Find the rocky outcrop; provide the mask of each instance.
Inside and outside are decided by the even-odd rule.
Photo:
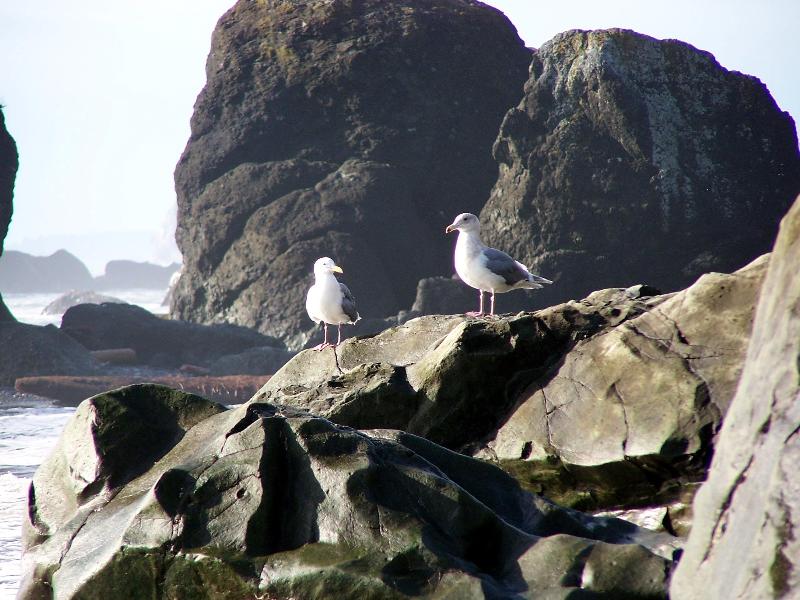
[[[500,176],[481,214],[486,242],[507,251],[556,283],[522,303],[520,295],[503,296],[504,306],[546,306],[605,287],[630,285],[644,280],[666,291],[681,289],[708,271],[730,272],[770,249],[779,221],[800,189],[800,159],[794,121],[777,107],[765,85],[755,78],[723,69],[711,55],[676,40],[656,40],[627,30],[562,32],[535,52],[523,100],[507,113],[492,151],[500,166]]]
[[[321,0],[299,3],[287,0],[241,1],[222,17],[214,33],[207,68],[207,85],[196,102],[190,140],[175,172],[179,208],[177,238],[185,266],[172,303],[172,314],[181,319],[205,322],[226,321],[253,327],[286,340],[292,349],[302,348],[313,325],[302,309],[314,259],[330,254],[342,266],[363,317],[382,318],[410,305],[419,278],[452,272],[450,244],[442,230],[456,212],[481,209],[498,171],[488,152],[504,112],[518,101],[531,56],[507,19],[496,9],[467,0],[329,2]]]
[[[54,292],[61,293],[73,289],[92,289],[94,280],[87,267],[75,256],[64,250],[59,250],[48,256],[35,256],[16,251],[6,251],[0,259],[0,286],[5,293],[47,293]]]
[[[676,542],[671,536],[649,532],[615,519],[590,517],[555,505],[521,490],[514,480],[495,467],[449,451],[419,437],[395,431],[360,432],[309,414],[256,403],[228,411],[194,397],[155,387],[137,387],[87,400],[78,408],[55,450],[34,475],[24,529],[24,576],[18,599],[182,598],[203,599],[267,597],[277,599],[338,597],[342,599],[424,597],[481,598],[564,597],[577,593],[597,598],[663,598]]]
[[[43,314],[56,315],[62,315],[68,309],[79,304],[126,303],[123,300],[110,296],[91,291],[77,291],[73,290],[60,296],[48,304],[43,310]]]
[[[186,363],[204,366],[226,355],[235,354],[251,348],[269,346],[284,349],[278,340],[246,328],[229,325],[215,325],[207,326],[160,318],[135,305],[106,303],[102,304],[82,304],[68,309],[62,319],[61,330],[90,350],[114,348],[132,348],[143,363],[164,367],[177,367]]]
[[[5,117],[0,106],[0,258],[3,254],[3,245],[9,226],[13,210],[13,197],[14,185],[18,164],[18,155],[15,141],[5,127]],[[15,320],[5,305],[0,294],[0,322]]]
[[[497,461],[525,486],[566,504],[592,510],[620,507],[671,506],[665,526],[684,532],[686,505],[704,474],[715,434],[732,397],[749,335],[753,308],[768,259],[764,257],[732,275],[709,274],[681,293],[650,296],[648,286],[598,291],[580,302],[573,301],[541,311],[489,320],[452,316],[421,317],[367,339],[348,340],[337,351],[303,351],[270,379],[253,400],[302,408],[342,424],[364,429],[382,427],[402,429],[453,449]]]
[[[128,260],[113,260],[106,264],[104,274],[96,278],[94,282],[94,289],[104,290],[113,289],[130,289],[134,288],[166,290],[169,286],[172,275],[178,271],[181,266],[176,263],[167,266],[163,266],[145,262],[139,262]]]
[[[209,366],[210,373],[218,376],[233,375],[257,375],[272,374],[276,372],[296,354],[281,348],[269,346],[253,347],[240,353],[225,355],[212,362]]]
[[[800,197],[783,221],[756,310],[753,332],[740,382],[719,437],[709,475],[695,499],[695,521],[684,556],[672,582],[671,595],[675,600],[696,599],[794,598],[800,596],[800,479],[797,467],[800,462],[800,285],[797,268],[800,263]]]
[[[84,375],[93,373],[100,366],[93,359],[87,349],[52,325],[41,327],[12,321],[0,322],[0,353],[3,357],[0,361],[0,386],[13,386],[15,379],[19,377],[42,375],[64,375],[79,374]]]

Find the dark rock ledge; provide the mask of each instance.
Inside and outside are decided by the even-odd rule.
[[[18,598],[26,599],[284,598],[400,598],[408,596],[466,598],[565,598],[576,590],[595,598],[663,598],[677,543],[673,537],[644,530],[618,519],[590,517],[558,506],[522,490],[514,479],[492,465],[454,453],[412,434],[383,430],[361,432],[301,411],[255,402],[230,411],[199,398],[155,386],[136,386],[86,400],[66,428],[56,450],[35,473],[25,531],[25,576]]]

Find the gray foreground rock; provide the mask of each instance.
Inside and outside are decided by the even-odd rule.
[[[695,499],[695,520],[686,551],[671,585],[673,600],[721,600],[800,597],[800,473],[800,316],[798,309],[800,305],[800,202],[799,198],[782,223],[756,311],[756,317],[742,377],[721,432],[709,475]]]
[[[300,408],[355,428],[392,427],[425,437],[446,447],[498,462],[527,488],[580,509],[670,506],[665,527],[685,533],[688,505],[699,481],[704,478],[714,438],[738,381],[751,324],[753,307],[768,260],[766,256],[733,274],[709,274],[681,293],[651,296],[652,288],[611,289],[596,292],[580,302],[570,302],[533,313],[521,313],[492,320],[453,316],[423,316],[368,338],[345,341],[337,351],[303,351],[271,378],[252,400]]]
[[[18,598],[147,600],[151,599],[310,598],[440,598],[572,598],[576,592],[590,598],[664,598],[676,543],[672,536],[645,531],[618,519],[590,517],[555,505],[522,490],[513,479],[494,466],[452,452],[416,436],[396,431],[361,432],[306,413],[255,403],[229,411],[199,398],[155,386],[138,386],[99,396],[84,402],[68,424],[55,451],[38,470],[31,487],[25,527],[24,578]]]

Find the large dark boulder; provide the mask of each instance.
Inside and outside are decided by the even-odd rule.
[[[0,321],[0,375],[0,386],[13,386],[16,379],[21,377],[45,375],[84,375],[94,373],[99,365],[92,357],[87,349],[54,326],[50,325],[42,327],[18,322],[12,319],[8,321]]]
[[[498,10],[470,0],[362,0],[293,2],[288,0],[240,1],[222,17],[214,33],[207,68],[207,84],[196,102],[191,137],[175,172],[179,208],[177,238],[185,267],[171,307],[176,318],[204,322],[230,321],[285,339],[291,348],[302,348],[313,325],[302,308],[313,262],[320,256],[333,256],[342,267],[364,317],[385,317],[411,305],[419,278],[451,272],[451,247],[442,230],[454,213],[480,210],[498,172],[488,152],[505,111],[519,100],[531,56],[511,24]]]
[[[113,348],[132,348],[141,361],[155,366],[176,367],[186,363],[201,365],[207,365],[222,356],[239,353],[251,348],[267,346],[283,349],[283,345],[280,341],[247,328],[231,325],[203,325],[160,318],[138,306],[126,304],[104,303],[100,304],[82,304],[69,308],[62,317],[61,330],[90,350],[97,350]]]
[[[664,598],[677,540],[668,535],[649,532],[616,519],[594,518],[557,506],[522,490],[513,479],[492,465],[454,453],[424,439],[398,431],[361,432],[306,413],[255,403],[226,412],[197,398],[158,388],[139,386],[85,401],[67,425],[55,450],[37,471],[30,492],[24,527],[24,573],[18,599],[214,600],[254,598],[289,599],[398,599],[408,597],[483,599],[536,597],[563,598],[577,594],[599,599]]]
[[[671,597],[675,600],[746,598],[800,598],[800,454],[800,279],[797,274],[800,261],[800,202],[799,198],[782,222],[758,304],[753,330],[741,379],[720,434],[708,478],[695,498],[695,521],[685,553],[671,585]]]
[[[106,264],[104,274],[96,278],[94,284],[94,289],[124,289],[137,288],[166,290],[174,273],[178,272],[179,266],[176,262],[167,266],[163,266],[145,262],[139,262],[128,260],[113,260]]]
[[[595,31],[571,31],[558,35],[535,52],[523,100],[506,115],[493,149],[501,174],[481,214],[486,242],[505,250],[556,283],[524,300],[524,295],[503,296],[503,306],[545,306],[610,286],[627,286],[644,280],[666,291],[681,289],[707,271],[731,272],[771,249],[779,221],[800,189],[800,162],[794,121],[776,105],[765,85],[755,78],[721,68],[712,55],[677,40],[658,40],[629,31],[614,29]]]
[[[76,257],[65,250],[59,250],[48,256],[36,256],[21,252],[8,250],[0,258],[0,290],[9,293],[28,293],[63,292],[74,289],[93,289],[94,279],[86,266]]]
[[[389,427],[420,435],[449,448],[498,462],[529,489],[566,504],[588,510],[659,507],[669,529],[685,531],[686,506],[706,472],[715,434],[729,405],[740,374],[755,302],[768,261],[766,256],[732,274],[709,273],[683,292],[652,296],[647,286],[597,291],[578,303],[573,301],[533,313],[521,313],[492,320],[453,316],[422,316],[372,337],[345,341],[337,351],[304,351],[289,362],[265,384],[253,400],[305,409],[345,425],[360,428]]]
[[[0,107],[0,258],[3,254],[3,245],[9,226],[13,210],[13,197],[14,185],[18,164],[18,155],[15,141],[5,127],[5,120],[1,105]],[[13,316],[5,305],[0,294],[0,321],[8,321],[13,320]]]

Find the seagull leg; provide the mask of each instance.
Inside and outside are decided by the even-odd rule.
[[[324,333],[324,339],[322,343],[314,347],[313,349],[317,351],[320,351],[329,346],[329,344],[327,338],[327,323],[323,322],[322,322]]]
[[[338,346],[341,342],[341,324],[338,324],[338,329],[337,342],[335,346]]]
[[[495,292],[493,289],[491,293],[490,312],[490,316],[493,317],[495,316]]]
[[[479,311],[473,311],[466,313],[469,316],[482,316],[485,314],[484,307],[484,291],[479,289],[479,299],[480,297],[479,306]]]

